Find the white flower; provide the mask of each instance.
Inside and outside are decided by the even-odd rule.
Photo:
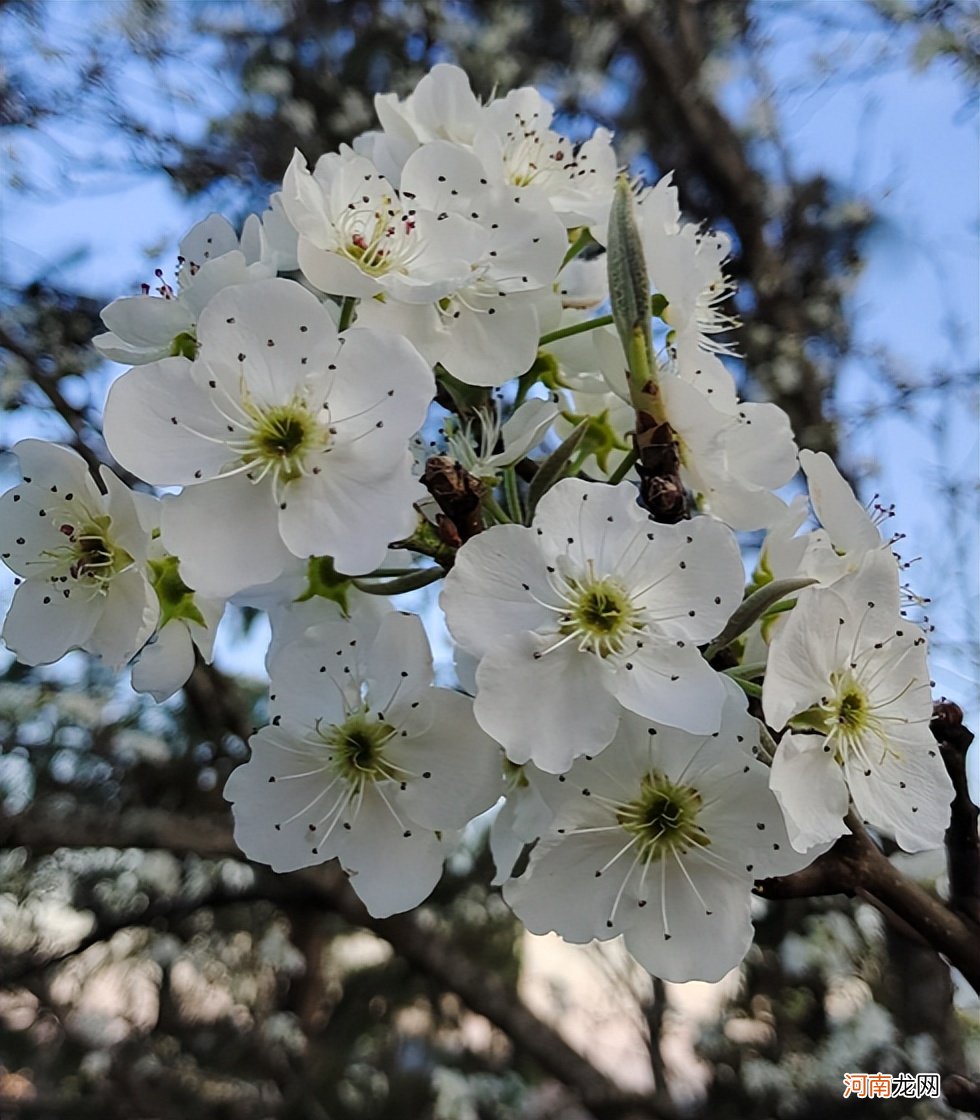
[[[379,917],[411,908],[423,900],[437,883],[453,832],[493,804],[501,790],[500,757],[496,746],[475,726],[470,699],[450,690],[432,687],[432,659],[420,620],[415,616],[392,612],[384,620],[373,638],[365,638],[355,623],[331,622],[311,629],[303,639],[282,647],[271,663],[270,724],[251,738],[252,759],[230,777],[224,796],[234,804],[236,842],[249,857],[284,872],[338,857],[370,912]]]
[[[802,849],[849,832],[843,820],[850,796],[858,813],[869,823],[890,833],[907,852],[941,846],[948,821],[952,787],[929,728],[932,706],[924,638],[918,628],[900,617],[897,568],[889,553],[872,550],[857,573],[840,579],[832,588],[808,588],[800,593],[796,606],[773,638],[763,690],[763,704],[768,722],[777,729],[787,726],[812,733],[785,735],[773,762],[771,782],[788,820],[794,845]]]
[[[443,298],[469,280],[471,258],[480,253],[486,237],[478,226],[457,214],[445,212],[438,214],[402,197],[367,158],[351,153],[322,155],[312,174],[297,150],[286,173],[281,198],[286,215],[299,234],[298,262],[308,281],[325,293],[369,299],[380,294],[408,303],[430,303]]]
[[[106,358],[125,364],[134,365],[153,362],[169,356],[194,357],[197,345],[197,321],[210,299],[223,288],[270,276],[275,270],[273,265],[263,260],[248,261],[230,224],[221,215],[213,214],[194,226],[180,243],[177,292],[162,279],[162,272],[158,269],[158,296],[150,296],[148,285],[144,285],[144,295],[114,300],[100,315],[109,332],[94,337],[93,343]]]
[[[586,142],[574,143],[550,128],[555,107],[531,87],[522,87],[487,105],[473,140],[473,149],[491,178],[546,200],[567,228],[584,226],[604,229],[607,223],[617,165],[609,131],[599,127]]]
[[[21,662],[31,665],[53,663],[70,649],[79,648],[99,655],[115,669],[125,664],[152,634],[158,618],[158,602],[146,574],[147,548],[157,501],[147,495],[135,495],[104,466],[100,475],[107,492],[101,494],[81,457],[72,450],[29,438],[18,443],[13,449],[20,463],[24,481],[0,497],[4,536],[2,558],[21,579],[5,620],[1,637]]]
[[[423,422],[433,391],[432,373],[407,342],[390,335],[355,328],[339,338],[329,314],[309,291],[289,280],[270,279],[220,292],[201,317],[198,361],[174,359],[132,370],[113,384],[106,407],[104,435],[117,460],[154,485],[185,485],[183,493],[165,498],[162,521],[163,545],[179,558],[185,583],[206,595],[221,597],[276,578],[292,557],[332,555],[338,570],[352,574],[369,571],[384,558],[388,542],[409,534],[417,523],[412,501],[424,493],[412,477],[408,440]]]
[[[616,487],[565,479],[548,491],[537,507],[533,528],[497,526],[473,538],[460,550],[441,597],[450,631],[462,647],[482,659],[477,672],[476,718],[517,764],[531,761],[551,774],[567,770],[576,755],[599,751],[613,738],[622,707],[698,733],[709,733],[719,726],[724,689],[721,679],[706,663],[696,647],[717,635],[742,596],[743,572],[735,537],[722,525],[703,517],[678,525],[654,524],[636,503],[636,489],[626,482]]]
[[[814,577],[825,585],[831,585],[843,576],[858,570],[869,551],[889,550],[890,542],[883,541],[875,520],[855,496],[850,486],[827,454],[802,450],[798,456],[806,478],[813,511],[822,528],[808,535],[806,550],[799,567],[800,573]],[[890,515],[891,510],[881,510],[880,519]]]
[[[579,760],[560,780],[563,798],[548,833],[533,851],[526,874],[504,886],[504,897],[532,933],[556,932],[575,944],[624,934],[626,948],[650,972],[670,981],[718,980],[739,962],[751,944],[750,892],[753,881],[805,867],[816,853],[801,857],[789,844],[779,806],[767,787],[768,770],[752,757],[759,738],[757,722],[746,714],[736,689],[728,693],[720,730],[711,736],[695,736],[626,714],[612,743],[597,757]]]
[[[358,312],[363,324],[398,331],[410,339],[432,365],[438,362],[467,384],[498,385],[528,370],[536,357],[542,322],[557,314],[558,300],[551,289],[567,247],[566,232],[544,200],[491,188],[476,157],[446,142],[437,140],[418,149],[405,164],[400,193],[422,212],[438,213],[440,221],[454,216],[471,224],[482,237],[456,242],[457,252],[468,252],[468,271],[453,290],[437,300],[363,303]]]

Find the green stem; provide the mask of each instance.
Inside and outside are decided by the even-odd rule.
[[[724,671],[724,674],[729,676],[738,681],[759,677],[764,675],[766,668],[765,662],[738,665]]]
[[[372,579],[398,577],[407,576],[417,573],[420,569],[411,567],[400,568],[378,569],[358,577],[360,579]]]
[[[731,677],[735,682],[749,697],[762,698],[762,687],[744,679],[739,677]]]
[[[342,301],[339,321],[338,326],[338,331],[342,332],[350,326],[358,301],[357,297],[347,296]]]
[[[519,524],[523,524],[523,513],[516,473],[513,467],[508,467],[503,474],[503,481],[507,507],[513,520]]]
[[[489,492],[483,497],[482,502],[483,508],[492,516],[494,520],[501,524],[512,524],[513,520],[497,502]]]
[[[638,456],[635,446],[629,450],[624,458],[608,480],[610,485],[616,485],[624,479],[629,471],[637,461]]]
[[[421,589],[443,577],[445,573],[441,566],[434,566],[427,568],[414,570],[411,575],[389,580],[383,583],[366,583],[359,579],[353,580],[354,586],[363,592],[375,595],[393,595]]]
[[[599,317],[552,331],[542,336],[539,341],[539,346],[545,346],[552,342],[601,327],[611,325],[614,321],[612,314]]]

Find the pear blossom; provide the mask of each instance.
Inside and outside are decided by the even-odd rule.
[[[20,661],[29,665],[54,663],[69,650],[79,648],[98,655],[114,669],[126,664],[153,633],[160,609],[147,573],[147,551],[158,504],[151,496],[134,494],[105,466],[99,476],[107,492],[102,493],[77,452],[41,440],[26,439],[14,446],[24,480],[0,497],[0,518],[4,526],[1,559],[21,578],[2,627],[3,640]]]
[[[480,253],[487,238],[479,226],[458,214],[441,211],[437,214],[400,195],[368,159],[352,152],[324,154],[310,173],[300,152],[296,151],[286,173],[281,198],[286,215],[298,233],[298,263],[309,282],[325,293],[369,299],[379,295],[410,303],[431,303],[448,295],[469,279],[471,258]]]
[[[144,295],[116,299],[102,311],[101,316],[108,332],[94,337],[93,343],[106,358],[128,365],[151,363],[170,356],[194,357],[197,347],[197,321],[210,300],[217,292],[227,287],[274,275],[275,267],[264,259],[248,260],[230,223],[217,213],[194,225],[180,243],[176,291],[163,280],[162,270],[157,270],[158,295],[151,297],[149,285],[144,285]]]
[[[536,196],[546,202],[566,227],[605,227],[617,165],[609,131],[600,127],[583,143],[574,143],[551,128],[555,107],[532,87],[522,87],[482,106],[473,93],[466,73],[457,67],[441,63],[432,69],[405,100],[390,94],[376,97],[375,106],[383,132],[366,134],[355,146],[372,156],[390,174],[396,176],[419,146],[440,139],[476,155],[491,185],[513,188],[526,198]]]
[[[849,798],[864,821],[891,834],[906,852],[939,847],[943,842],[953,790],[929,727],[933,707],[923,634],[900,615],[897,566],[886,551],[870,551],[858,571],[837,581],[832,587],[804,588],[791,614],[773,636],[762,698],[767,721],[777,730],[788,726],[792,733],[784,736],[772,763],[771,785],[786,815],[793,844],[801,850],[849,832],[844,820]]]
[[[408,535],[417,523],[412,501],[425,492],[412,477],[408,439],[423,421],[434,390],[431,372],[407,341],[357,327],[339,336],[329,315],[313,294],[288,279],[269,279],[221,291],[201,316],[199,359],[174,358],[130,371],[112,385],[106,406],[104,435],[115,458],[153,485],[185,485],[182,493],[164,498],[161,526],[164,546],[180,559],[184,582],[207,596],[222,597],[277,578],[293,557],[331,555],[339,571],[355,574],[372,570],[385,555],[388,542]]]
[[[623,935],[627,950],[650,972],[669,981],[718,980],[741,961],[752,940],[750,893],[754,880],[794,871],[810,863],[816,852],[801,855],[791,847],[778,803],[768,788],[768,769],[755,759],[760,730],[734,689],[727,689],[720,729],[711,735],[693,735],[626,712],[611,743],[597,756],[577,760],[569,772],[551,781],[562,792],[551,825],[532,853],[525,875],[504,885],[504,898],[532,933],[556,932],[567,941],[581,943]]]
[[[532,762],[552,774],[567,770],[577,755],[598,752],[613,738],[623,707],[695,733],[711,733],[719,726],[724,695],[722,680],[706,663],[697,649],[718,633],[742,597],[743,573],[737,545],[728,528],[705,517],[679,525],[654,524],[636,502],[636,489],[627,482],[614,487],[565,478],[545,494],[538,505],[532,527],[498,525],[471,539],[460,550],[440,598],[451,634],[462,647],[479,658],[475,712],[479,724],[502,745],[512,763]]]
[[[330,622],[311,628],[301,640],[284,645],[270,662],[270,723],[251,738],[252,759],[232,774],[224,793],[234,806],[236,841],[248,857],[284,872],[337,857],[371,913],[380,918],[418,905],[435,886],[456,830],[497,801],[501,783],[499,750],[473,721],[471,700],[452,690],[433,687],[431,656],[420,619],[395,611],[386,616],[373,636],[365,638],[355,622]]]
[[[412,341],[431,364],[439,363],[467,384],[499,385],[530,368],[536,356],[543,325],[559,314],[558,298],[551,290],[568,244],[564,229],[545,201],[490,187],[479,162],[472,154],[443,141],[434,141],[417,150],[408,160],[402,174],[401,195],[422,212],[437,212],[441,220],[455,216],[474,225],[483,237],[467,243],[468,271],[453,290],[439,299],[364,303],[358,311],[362,324],[399,331]]]

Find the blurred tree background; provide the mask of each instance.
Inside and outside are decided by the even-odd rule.
[[[478,1120],[658,1117],[938,1117],[968,1102],[967,1086],[950,1081],[946,1101],[842,1101],[843,1070],[971,1072],[979,1036],[975,1010],[933,951],[904,937],[862,902],[839,897],[758,906],[758,940],[738,978],[711,992],[672,989],[596,951],[578,953],[603,995],[604,1021],[589,1021],[582,990],[559,970],[547,983],[530,967],[528,946],[489,880],[489,857],[478,831],[421,910],[382,921],[369,918],[333,865],[278,877],[238,855],[221,789],[262,717],[263,681],[201,665],[175,701],[154,706],[79,654],[48,670],[28,670],[3,655],[0,704],[0,1116],[116,1120]],[[373,124],[372,94],[407,91],[436,60],[464,65],[479,95],[533,83],[558,103],[562,130],[581,136],[598,122],[615,130],[620,157],[651,177],[673,168],[686,212],[733,233],[744,396],[774,400],[790,414],[800,445],[833,452],[858,483],[870,465],[854,441],[896,416],[928,433],[943,469],[927,487],[937,542],[929,573],[950,596],[938,643],[966,681],[976,677],[976,602],[968,576],[976,497],[967,432],[976,413],[976,344],[951,315],[946,346],[912,357],[866,341],[854,290],[883,224],[873,199],[801,159],[783,112],[788,93],[779,52],[798,40],[796,92],[897,71],[911,85],[939,73],[975,120],[980,57],[980,10],[974,0],[843,0],[826,3],[761,3],[756,0],[453,0],[407,3],[361,0],[87,0],[7,0],[0,9],[4,69],[0,77],[8,218],[20,197],[57,203],[161,173],[195,219],[216,208],[235,220],[264,204],[297,146],[310,161]],[[111,373],[89,345],[101,309],[134,278],[25,261],[8,224],[0,308],[4,449],[29,432],[74,445],[93,463],[106,460],[98,414]],[[253,641],[254,619],[237,617],[226,634],[226,647]],[[619,1058],[600,1055],[599,1035],[625,1038]],[[922,880],[934,885],[942,870],[940,857],[916,865]],[[144,245],[156,215],[137,215],[132,241]],[[62,243],[84,245],[81,228]]]

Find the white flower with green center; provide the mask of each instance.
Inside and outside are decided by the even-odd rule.
[[[134,494],[104,466],[100,474],[107,493],[101,493],[82,458],[74,451],[43,441],[30,439],[19,442],[13,449],[20,463],[24,481],[0,497],[0,517],[4,526],[1,558],[21,578],[1,631],[3,640],[21,662],[31,665],[53,663],[70,649],[80,648],[100,656],[115,669],[127,663],[153,633],[159,611],[156,596],[147,577],[146,563],[149,535],[160,504],[148,495]]]
[[[432,211],[399,194],[368,159],[348,151],[343,154],[329,153],[320,158],[311,174],[302,155],[297,151],[285,175],[281,199],[286,215],[299,234],[297,255],[300,267],[310,283],[325,293],[368,299],[382,295],[402,302],[428,304],[447,296],[470,279],[470,261],[479,254],[486,239],[479,227],[457,214]]]
[[[697,650],[719,632],[742,597],[743,569],[734,536],[725,526],[703,517],[675,526],[653,523],[636,503],[636,489],[627,482],[614,487],[566,478],[540,500],[532,527],[497,526],[471,539],[460,549],[441,598],[451,633],[463,649],[479,658],[475,714],[482,727],[503,745],[511,762],[532,762],[550,774],[566,771],[576,756],[601,750],[613,737],[623,708],[696,733],[710,733],[719,727],[725,688]]]
[[[196,224],[180,242],[176,291],[164,281],[162,270],[157,270],[158,284],[155,295],[150,295],[150,286],[145,284],[142,296],[117,298],[100,315],[109,332],[94,337],[93,343],[104,357],[123,364],[136,365],[154,362],[169,356],[195,357],[197,347],[197,321],[210,299],[223,288],[275,275],[275,262],[270,259],[248,257],[240,247],[239,239],[226,219],[213,213],[205,220]]]
[[[111,386],[105,414],[105,438],[117,460],[154,485],[184,485],[183,493],[165,498],[162,519],[163,544],[180,559],[185,583],[207,596],[224,597],[278,577],[294,557],[332,556],[338,570],[353,574],[370,571],[384,558],[388,542],[408,535],[417,523],[412,503],[425,492],[412,477],[408,439],[423,423],[434,388],[431,370],[403,338],[357,328],[339,336],[327,311],[311,293],[292,281],[272,279],[225,290],[210,303],[200,321],[200,353],[195,363],[176,358],[130,371]]]
[[[772,640],[763,690],[763,704],[768,722],[777,729],[789,726],[773,761],[771,783],[787,817],[793,843],[801,850],[849,832],[843,820],[851,800],[864,821],[891,834],[907,852],[942,846],[953,790],[929,726],[933,710],[924,638],[917,626],[900,617],[897,567],[888,552],[871,551],[858,571],[827,588],[806,588]]]
[[[734,689],[728,693],[719,732],[699,737],[624,713],[613,742],[598,756],[578,760],[569,772],[554,780],[553,798],[562,797],[549,830],[534,849],[525,875],[504,885],[504,898],[532,933],[555,932],[574,944],[623,935],[629,952],[653,974],[671,981],[718,980],[741,961],[751,942],[750,893],[753,881],[805,867],[816,853],[803,856],[790,846],[778,803],[768,788],[768,770],[753,757],[759,738],[758,726]]]
[[[382,917],[420,904],[436,884],[456,831],[495,802],[501,790],[500,751],[473,721],[471,701],[460,693],[432,686],[432,658],[419,618],[395,612],[364,634],[355,622],[330,622],[310,629],[302,640],[283,646],[271,660],[270,724],[251,738],[252,760],[231,775],[224,794],[234,805],[236,841],[248,857],[284,872],[338,858],[371,914]]]
[[[359,322],[405,334],[433,366],[438,362],[467,384],[498,385],[526,371],[535,359],[544,324],[559,314],[558,298],[551,290],[568,246],[566,231],[544,199],[492,188],[478,159],[467,151],[441,140],[421,146],[408,160],[402,173],[401,194],[422,212],[438,213],[440,222],[453,217],[473,227],[468,241],[456,239],[455,250],[467,253],[468,271],[454,289],[436,300],[369,301],[358,306]]]

